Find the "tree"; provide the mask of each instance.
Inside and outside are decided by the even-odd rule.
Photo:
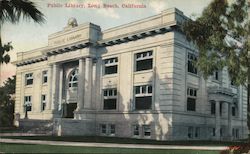
[[[203,11],[200,17],[199,17],[194,20],[189,20],[183,25],[183,30],[188,40],[193,42],[199,51],[199,57],[196,63],[199,71],[201,72],[205,79],[210,75],[216,70],[220,70],[227,67],[231,81],[233,81],[237,85],[242,85],[246,87],[248,92],[248,127],[250,128],[250,118],[249,114],[250,108],[250,48],[250,36],[249,38],[250,30],[250,22],[248,18],[248,5],[246,0],[236,0],[230,4],[229,4],[227,0],[213,0]]]
[[[15,92],[15,84],[16,78],[14,75],[12,78],[8,78],[8,79],[5,83],[3,87],[0,87],[0,127],[3,126],[12,126],[13,124],[14,105],[14,97],[13,99]]]
[[[9,22],[15,24],[19,23],[20,19],[24,19],[28,20],[32,19],[34,22],[38,23],[42,23],[45,21],[43,13],[40,12],[36,7],[34,3],[28,0],[0,0],[0,69],[2,63],[9,63],[10,59],[10,57],[8,53],[13,48],[10,42],[6,44],[2,44],[1,33],[1,28],[4,23]],[[0,71],[1,73],[1,68]]]

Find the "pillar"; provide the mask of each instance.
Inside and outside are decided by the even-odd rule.
[[[91,94],[92,88],[92,64],[93,66],[92,62],[93,64],[92,58],[88,57],[86,58],[85,59],[85,80],[84,85],[85,83],[84,88],[84,109],[91,109],[91,96],[92,92]]]
[[[59,106],[58,102],[59,86],[59,82],[60,78],[59,80],[60,72],[59,65],[57,64],[53,64],[52,82],[52,104],[51,108],[53,111],[57,111],[58,109],[58,104]]]
[[[58,92],[59,92],[58,96],[59,108],[60,112],[62,109],[62,100],[63,86],[63,69],[62,68],[58,71],[60,72],[59,75],[59,88]]]
[[[84,77],[85,73],[84,74],[85,70],[85,64],[83,59],[81,59],[83,58],[79,59],[79,63],[78,78],[78,86],[77,101],[77,107],[76,111],[82,110],[83,109],[84,97],[84,92],[85,90],[84,85],[85,75]]]
[[[221,121],[220,112],[220,102],[216,100],[215,102],[216,104],[216,115],[215,116],[216,120],[215,118],[216,123],[216,127],[215,128],[216,132],[215,136],[216,134],[216,139],[219,140],[220,140],[220,134],[221,136],[220,132],[221,126],[220,122],[221,124],[220,119]]]
[[[232,104],[230,103],[228,103],[228,132],[229,140],[233,139],[232,138]]]
[[[53,82],[52,81],[53,65],[49,65],[48,76],[48,87],[49,91],[48,95],[48,99],[46,103],[47,103],[46,106],[46,110],[51,110],[52,102],[52,86]]]

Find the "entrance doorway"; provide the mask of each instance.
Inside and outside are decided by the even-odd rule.
[[[64,110],[63,117],[64,118],[74,118],[74,111],[75,111],[77,107],[77,103],[66,103],[68,104],[64,104],[64,108],[63,112]]]

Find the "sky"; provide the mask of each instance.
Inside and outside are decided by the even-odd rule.
[[[32,0],[36,5],[39,10],[45,15],[46,22],[42,24],[37,24],[32,21],[23,20],[19,23],[14,25],[9,23],[6,23],[2,26],[1,35],[3,43],[12,42],[12,46],[15,48],[10,52],[11,58],[11,62],[16,61],[16,54],[19,52],[26,52],[38,48],[47,46],[48,42],[48,35],[62,30],[67,24],[68,19],[72,17],[76,18],[78,24],[89,22],[96,24],[100,26],[102,30],[105,30],[117,26],[141,19],[161,13],[161,11],[166,9],[175,7],[182,11],[186,16],[190,17],[194,15],[199,16],[204,8],[212,1],[210,0]],[[0,71],[0,85],[6,79],[11,76],[15,74],[15,66],[11,64],[6,65],[2,64]],[[145,5],[145,8],[122,8],[123,4]],[[102,7],[104,4],[115,5],[120,8],[104,8]],[[65,7],[70,4],[81,6],[85,5],[85,8],[81,8]]]

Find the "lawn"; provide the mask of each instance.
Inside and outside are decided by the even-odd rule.
[[[217,151],[199,150],[171,150],[151,149],[143,149],[123,148],[102,148],[88,147],[64,146],[44,145],[21,144],[0,143],[0,152],[9,153],[88,153],[92,154],[103,153],[103,154],[107,153],[116,154],[114,153],[125,154],[218,154],[221,152]]]
[[[58,141],[78,142],[82,142],[101,143],[112,143],[131,144],[146,144],[165,145],[182,145],[201,146],[224,146],[241,145],[246,143],[246,140],[244,143],[243,141],[241,142],[215,141],[203,141],[199,140],[185,141],[162,141],[139,139],[127,138],[111,137],[91,136],[2,136],[1,138],[23,139],[32,140],[39,140]]]

